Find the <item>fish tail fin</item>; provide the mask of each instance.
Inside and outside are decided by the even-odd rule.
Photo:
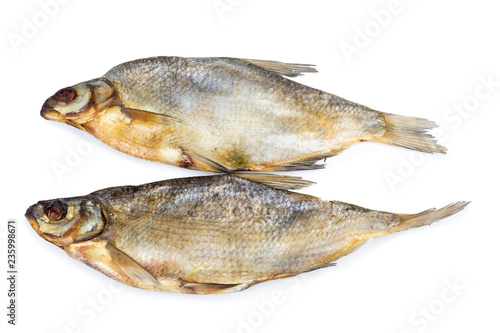
[[[413,228],[424,226],[453,215],[459,212],[465,208],[470,202],[468,201],[461,201],[452,203],[440,209],[432,208],[422,212],[414,214],[393,214],[400,219],[400,223],[391,228],[388,233],[392,233],[407,230]]]
[[[415,150],[430,153],[446,153],[447,149],[443,146],[438,144],[436,140],[428,131],[438,126],[435,122],[422,118],[413,117],[386,113],[382,113],[385,121],[385,134],[372,140],[374,141],[399,146]]]

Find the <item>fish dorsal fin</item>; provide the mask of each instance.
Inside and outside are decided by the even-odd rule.
[[[131,108],[126,108],[124,107],[120,109],[122,113],[132,120],[137,120],[147,122],[166,124],[181,123],[177,118],[163,114],[156,113],[148,111]]]
[[[241,59],[247,62],[268,71],[278,75],[292,77],[296,77],[301,75],[304,73],[315,73],[318,71],[312,67],[316,65],[304,64],[286,63],[275,61],[263,60],[245,59]]]
[[[300,177],[288,176],[276,175],[272,174],[248,173],[234,173],[233,175],[238,177],[262,184],[276,189],[285,190],[298,190],[309,186],[316,183],[311,181],[305,180]]]

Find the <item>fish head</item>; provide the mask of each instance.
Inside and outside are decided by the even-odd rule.
[[[31,226],[41,237],[58,246],[63,246],[93,238],[102,233],[105,227],[106,223],[102,208],[102,204],[96,199],[81,197],[76,198],[60,199],[40,201],[28,208],[25,215]]]
[[[116,103],[118,99],[116,92],[109,81],[103,78],[99,78],[81,83],[61,89],[48,99],[44,103],[41,110],[41,116],[46,119],[66,123],[80,129],[85,130],[81,125],[93,118],[99,113]]]

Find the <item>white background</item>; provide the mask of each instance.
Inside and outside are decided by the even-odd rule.
[[[498,238],[498,133],[500,97],[500,60],[498,6],[492,1],[401,1],[395,5],[389,0],[364,1],[271,1],[257,0],[149,1],[67,1],[43,7],[44,1],[1,2],[0,17],[2,29],[1,74],[1,129],[2,155],[0,228],[2,277],[6,272],[6,223],[9,218],[17,220],[18,280],[17,327],[6,324],[7,286],[5,277],[0,279],[1,325],[11,332],[106,332],[122,329],[141,332],[425,332],[499,332]],[[330,200],[339,200],[378,210],[411,213],[461,200],[473,201],[464,212],[431,226],[379,238],[339,261],[337,266],[286,280],[268,282],[235,294],[200,296],[145,291],[114,283],[107,277],[68,257],[63,251],[38,237],[24,218],[25,208],[39,200],[81,195],[106,187],[149,182],[167,178],[197,176],[203,173],[136,159],[111,149],[89,135],[64,124],[46,121],[38,115],[43,102],[60,88],[100,76],[116,64],[139,58],[159,55],[240,57],[316,64],[319,72],[296,79],[300,82],[385,112],[424,117],[442,125],[441,141],[449,150],[447,155],[421,155],[405,149],[373,143],[360,143],[328,161],[325,170],[292,173],[319,183],[302,191]],[[59,175],[54,168],[65,164],[71,170]],[[349,45],[358,52],[348,56],[341,50]],[[490,79],[497,83],[486,86],[482,81]]]

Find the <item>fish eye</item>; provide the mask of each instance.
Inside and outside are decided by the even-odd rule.
[[[68,104],[75,100],[77,96],[77,93],[75,89],[71,87],[67,87],[69,88],[64,88],[60,90],[54,95],[57,101],[60,102]]]
[[[59,201],[55,201],[47,206],[46,208],[45,206],[44,212],[47,218],[51,221],[59,221],[64,218],[65,218],[67,211],[67,206],[63,203]]]

